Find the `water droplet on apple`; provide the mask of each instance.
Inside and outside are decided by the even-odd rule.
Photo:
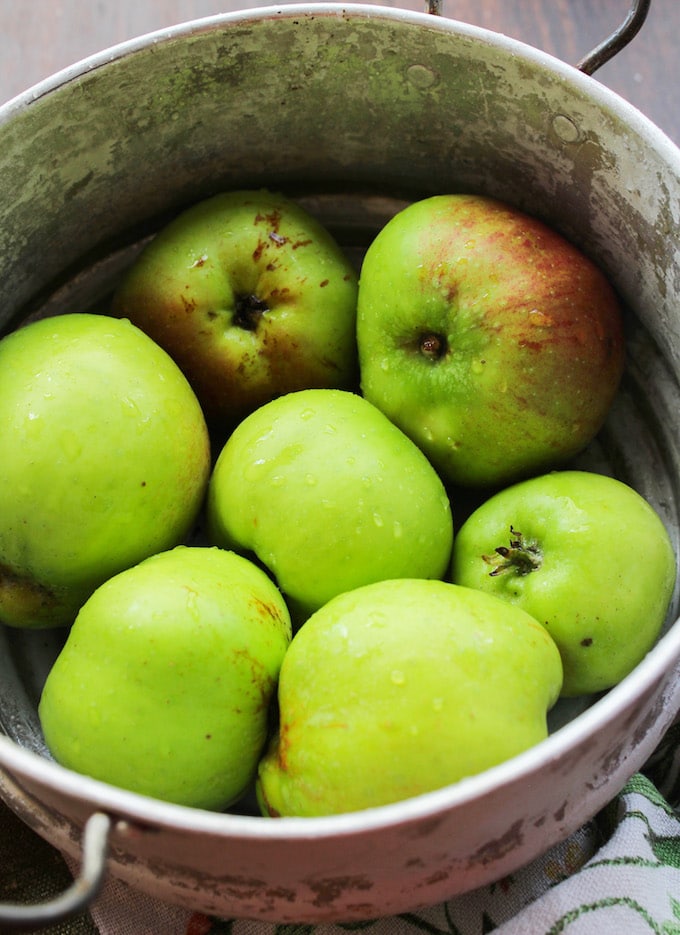
[[[346,624],[339,623],[333,628],[341,640],[348,640],[348,630]]]
[[[187,611],[195,620],[199,620],[198,596],[196,591],[187,587],[186,590],[187,594],[186,601],[186,607]]]
[[[82,453],[82,446],[81,441],[77,434],[70,430],[65,430],[60,437],[60,446],[63,453],[68,460],[74,460]]]
[[[244,477],[249,480],[256,480],[260,478],[264,467],[267,463],[265,458],[260,458],[248,463],[244,469]]]
[[[390,367],[390,363],[388,359],[387,358],[383,358],[380,363],[380,368],[385,372],[389,371]]]
[[[383,527],[384,523],[383,517],[379,513],[375,512],[373,514],[373,519],[375,524],[377,528]]]
[[[471,366],[472,372],[476,374],[480,374],[484,371],[484,367],[485,361],[482,359],[473,359]]]
[[[403,529],[402,525],[399,521],[395,520],[393,524],[393,533],[395,538],[401,538],[403,535]]]
[[[270,479],[271,486],[276,487],[281,487],[283,484],[285,479],[283,475],[275,475]]]
[[[335,426],[331,424],[327,424],[324,428],[324,432],[327,434],[336,434],[337,430]]]
[[[147,421],[136,401],[128,397],[126,397],[121,399],[121,406],[125,415],[139,420]]]
[[[300,413],[300,418],[306,421],[313,417],[315,414],[315,410],[311,409],[312,408],[307,408]]]
[[[440,697],[435,697],[432,702],[432,706],[433,710],[437,712],[442,712],[444,705],[444,700]]]
[[[308,473],[305,476],[305,483],[309,486],[314,486],[318,483],[318,479],[314,474]]]
[[[400,686],[405,684],[406,680],[404,673],[400,670],[396,669],[391,672],[390,678],[392,683]]]

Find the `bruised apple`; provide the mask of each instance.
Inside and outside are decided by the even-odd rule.
[[[274,692],[281,662],[291,638],[290,618],[282,597],[265,573],[242,557],[216,549],[181,546],[153,557],[103,583],[83,606],[46,681],[39,708],[45,740],[56,760],[66,767],[129,790],[179,804],[220,810],[238,799],[250,785],[267,736],[269,702]]]
[[[271,571],[299,622],[336,594],[384,578],[413,577],[443,577],[448,571],[453,531],[450,503],[442,482],[421,451],[375,407],[355,393],[329,389],[311,389],[285,395],[257,409],[236,428],[219,455],[209,485],[206,508],[208,531],[213,544],[254,555]]]
[[[471,486],[499,485],[559,464],[585,447],[602,425],[618,387],[625,359],[621,309],[610,283],[585,255],[551,228],[510,206],[483,196],[437,195],[409,205],[390,220],[369,246],[360,274],[357,330],[362,392],[423,449],[446,482]]]
[[[113,298],[113,313],[130,319],[151,336],[176,360],[195,390],[211,427],[229,429],[261,404],[284,393],[309,387],[350,387],[356,383],[358,367],[355,337],[357,274],[330,233],[300,205],[285,196],[260,189],[221,193],[190,207],[159,232],[133,264]]]
[[[478,588],[525,610],[545,626],[561,651],[564,670],[564,696],[596,693],[614,686],[636,666],[656,641],[668,610],[676,579],[676,561],[670,537],[659,515],[637,491],[615,478],[585,471],[557,471],[512,485],[489,498],[471,514],[459,530],[453,552],[451,579],[458,584]]]
[[[562,674],[559,652],[547,632],[527,613],[487,594],[440,581],[403,579],[374,583],[336,597],[314,614],[295,635],[281,667],[278,693],[280,726],[258,768],[257,794],[263,814],[273,816],[320,816],[384,805],[445,786],[494,766],[547,737],[546,713],[559,696]]]
[[[128,322],[100,315],[73,313],[35,321],[0,340],[0,622],[21,627],[44,627],[71,624],[83,602],[102,581],[152,554],[181,543],[192,528],[203,501],[210,470],[210,450],[206,424],[197,399],[178,367],[148,336]]]

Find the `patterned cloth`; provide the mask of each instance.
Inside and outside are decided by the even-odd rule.
[[[429,909],[369,922],[313,926],[306,924],[277,924],[229,919],[212,919],[151,900],[117,881],[109,880],[90,915],[44,930],[52,935],[344,935],[353,931],[368,935],[483,935],[490,932],[505,935],[680,935],[680,722],[678,718],[643,771],[635,775],[612,803],[576,834],[512,876]],[[25,901],[47,898],[63,889],[71,877],[59,855],[28,831],[5,809],[0,808],[0,900]]]

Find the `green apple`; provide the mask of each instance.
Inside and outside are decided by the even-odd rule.
[[[652,647],[662,627],[674,589],[676,564],[673,547],[660,516],[638,492],[615,478],[585,471],[560,471],[517,483],[493,495],[473,512],[459,530],[453,550],[451,578],[456,583],[482,590],[524,609],[547,628],[561,652],[564,670],[563,695],[570,696],[606,691],[629,673]]]
[[[214,544],[255,555],[271,571],[293,610],[296,622],[303,619],[336,594],[384,578],[416,577],[439,578],[447,573],[453,535],[451,508],[443,483],[420,450],[374,406],[355,393],[330,389],[310,389],[288,394],[264,405],[240,423],[219,454],[209,485],[206,510],[208,534]]]
[[[233,426],[248,413],[279,394],[309,387],[351,388],[357,383],[358,367],[355,335],[357,274],[330,233],[292,199],[264,190],[226,192],[202,201],[180,214],[152,240],[125,276],[113,300],[113,313],[127,317],[153,337],[176,360],[193,386],[212,427]]]
[[[265,573],[243,557],[213,548],[180,547],[154,556],[110,579],[97,589],[82,608],[45,683],[38,710],[46,742],[55,759],[64,766],[117,786],[177,804],[219,810],[239,799],[252,781],[268,732],[270,702],[291,634],[290,619],[283,598]]]
[[[411,204],[391,219],[378,234],[367,251],[360,273],[357,332],[362,392],[423,449],[446,482],[468,486],[502,485],[526,475],[558,466],[585,447],[602,425],[618,387],[624,363],[622,316],[617,298],[606,278],[583,253],[546,225],[497,200],[471,195],[438,195]]]
[[[173,360],[141,331],[126,321],[98,315],[71,313],[33,322],[0,340],[0,622],[21,627],[45,627],[71,624],[84,600],[105,579],[151,554],[181,543],[192,528],[204,497],[211,467],[207,426],[195,395]]]
[[[489,768],[529,748],[547,736],[546,714],[559,695],[562,674],[559,652],[549,635],[530,615],[485,593],[434,580],[405,579],[374,583],[336,597],[313,615],[295,635],[281,667],[278,693],[280,726],[258,768],[257,794],[263,814],[274,816],[314,816],[352,811],[383,805],[448,785]]]

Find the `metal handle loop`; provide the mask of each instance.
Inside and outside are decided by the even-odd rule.
[[[623,23],[606,39],[579,61],[575,67],[587,75],[591,75],[598,69],[622,50],[637,34],[645,21],[651,5],[651,0],[633,0],[627,16]],[[426,12],[435,15],[441,15],[443,0],[426,0]]]
[[[575,67],[587,75],[591,75],[599,68],[621,51],[637,34],[645,21],[651,5],[651,0],[634,0],[627,16],[623,23],[613,34],[580,60]]]
[[[96,811],[86,822],[83,833],[82,858],[80,873],[71,887],[54,899],[40,904],[20,904],[0,903],[0,931],[5,932],[34,931],[75,915],[85,909],[93,901],[100,889],[104,878],[111,820],[108,815]]]

